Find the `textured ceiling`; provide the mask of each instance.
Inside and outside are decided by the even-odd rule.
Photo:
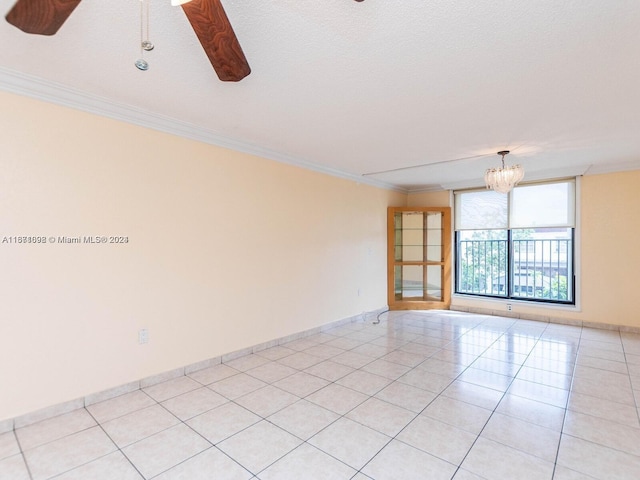
[[[151,68],[143,73],[133,66],[140,53],[140,4],[139,0],[84,1],[54,37],[28,35],[0,20],[0,89],[14,91],[128,120],[280,160],[369,182],[412,190],[479,185],[486,167],[499,165],[498,150],[511,149],[506,163],[522,163],[529,179],[640,168],[640,0],[538,0],[531,2],[508,0],[363,0],[222,0],[253,72],[239,83],[219,82],[181,8],[170,6],[170,0],[151,0],[150,38],[157,47],[144,55]],[[11,7],[14,0],[0,0],[3,16]],[[428,165],[389,173],[365,174],[418,165]]]

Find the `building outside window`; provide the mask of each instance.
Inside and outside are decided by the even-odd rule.
[[[541,302],[575,304],[574,250],[575,244],[575,179],[559,181],[519,186],[506,195],[489,190],[468,190],[455,192],[456,279],[455,293]]]

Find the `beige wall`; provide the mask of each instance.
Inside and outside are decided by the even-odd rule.
[[[638,241],[640,234],[640,171],[628,172],[584,177],[582,183],[581,205],[582,209],[582,296],[583,318],[587,321],[592,321],[640,327],[640,315],[637,302],[640,266],[640,249]]]
[[[408,196],[407,206],[432,207],[438,207],[449,206],[450,202],[450,191],[438,191],[436,192],[429,192],[413,193]]]
[[[126,235],[130,243],[117,245],[63,244],[18,245],[0,243],[0,385],[0,420],[31,411],[384,306],[386,302],[386,207],[405,205],[407,196],[376,188],[21,97],[0,92],[0,235],[85,236]],[[137,344],[137,331],[145,326],[150,332],[150,344]]]
[[[579,308],[554,308],[547,306],[533,306],[527,303],[510,302],[516,315],[527,315],[531,317],[552,317],[591,322],[640,327],[640,314],[635,300],[638,293],[638,272],[640,268],[640,249],[636,240],[640,235],[640,170],[618,173],[588,176],[583,177],[581,181],[580,207],[581,237],[578,265],[581,288]],[[490,309],[499,314],[506,314],[506,301],[495,301],[459,296],[453,298],[452,307]],[[415,195],[409,195],[408,204],[417,205]],[[425,201],[432,201],[437,197],[432,194]]]

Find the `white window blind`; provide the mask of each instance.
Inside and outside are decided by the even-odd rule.
[[[455,230],[467,230],[520,229],[528,228],[561,227],[573,228],[575,224],[575,180],[565,180],[563,181],[537,184],[515,187],[509,195],[494,192],[490,190],[455,192]]]
[[[455,230],[461,230],[494,229],[504,229],[508,228],[508,196],[489,190],[481,191],[456,192],[455,203]]]
[[[559,182],[517,187],[512,191],[512,203],[510,213],[510,228],[568,227],[572,229],[575,225],[575,181],[570,181]]]

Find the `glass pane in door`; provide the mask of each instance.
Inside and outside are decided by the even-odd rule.
[[[443,297],[443,287],[442,283],[443,275],[443,267],[440,265],[427,265],[427,296],[429,300],[442,301]]]
[[[442,212],[427,212],[426,216],[427,232],[427,236],[426,261],[431,262],[442,262]]]
[[[402,298],[424,298],[424,267],[421,265],[404,265],[402,268]]]
[[[406,262],[417,261],[419,262],[424,261],[424,215],[420,212],[404,212],[402,215],[402,261]]]

